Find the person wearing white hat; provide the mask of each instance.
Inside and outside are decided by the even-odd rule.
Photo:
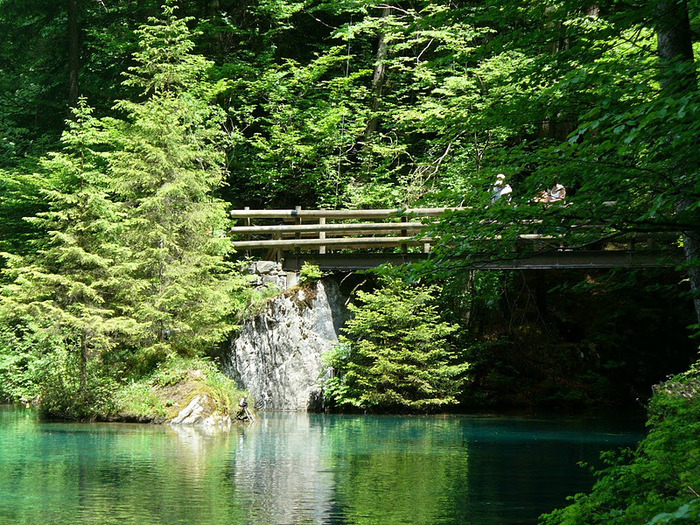
[[[561,184],[557,183],[553,188],[549,190],[549,194],[550,198],[549,202],[554,202],[563,201],[566,197],[566,188]]]
[[[496,178],[492,191],[491,202],[494,203],[503,197],[506,197],[509,203],[511,197],[512,189],[510,185],[505,182],[506,174],[499,173]]]

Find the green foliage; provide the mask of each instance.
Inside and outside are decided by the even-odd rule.
[[[97,405],[104,395],[98,362],[113,349],[116,340],[133,332],[137,326],[133,320],[121,315],[116,297],[125,276],[124,258],[129,251],[119,243],[121,215],[117,205],[110,200],[104,168],[106,162],[102,148],[106,140],[103,128],[92,116],[90,108],[81,103],[62,138],[63,151],[52,155],[42,161],[41,168],[58,182],[55,188],[43,190],[49,209],[29,219],[47,234],[37,241],[37,250],[24,256],[8,255],[8,268],[5,273],[12,281],[3,288],[0,298],[0,318],[20,333],[18,349],[26,348],[27,343],[50,338],[55,342],[57,362],[63,364],[32,379],[43,387],[39,397],[48,414],[68,417],[72,408],[76,411],[73,417],[80,419],[91,417],[88,407],[93,400]],[[49,360],[54,351],[43,355],[41,347],[35,351],[40,360]],[[75,379],[69,375],[77,371]]]
[[[641,4],[634,9],[612,4],[598,13],[581,9],[580,3],[560,2],[547,7],[514,7],[503,9],[504,20],[483,11],[476,16],[494,30],[491,42],[476,47],[471,55],[477,62],[473,70],[484,81],[481,102],[482,111],[466,115],[467,125],[476,124],[481,132],[493,132],[481,158],[482,176],[473,178],[473,191],[465,193],[463,202],[470,207],[462,213],[449,214],[433,234],[443,239],[435,254],[463,258],[466,263],[487,258],[500,259],[512,257],[515,246],[520,254],[528,253],[519,234],[556,235],[559,246],[581,247],[633,232],[678,232],[698,222],[697,209],[685,203],[698,201],[697,149],[692,144],[697,130],[698,92],[696,83],[687,81],[696,65],[682,61],[668,62],[657,55],[654,3]],[[506,173],[514,190],[512,206],[489,205],[487,189],[496,170]],[[536,193],[557,181],[569,189],[566,206],[543,206],[531,202]],[[465,163],[458,143],[443,164],[446,172]],[[664,247],[673,248],[672,238],[659,236]]]
[[[207,102],[219,90],[204,77],[211,63],[191,52],[193,46],[185,20],[175,17],[173,7],[164,7],[164,21],[153,19],[139,31],[140,47],[124,85],[140,89],[140,102],[122,100],[116,106],[126,119],[96,119],[84,100],[80,100],[61,140],[62,151],[48,154],[40,164],[43,176],[36,179],[54,181],[51,186],[39,188],[48,208],[27,220],[45,235],[36,239],[34,248],[25,255],[7,254],[6,284],[0,298],[0,317],[15,340],[3,348],[4,368],[29,374],[29,382],[40,387],[38,398],[45,413],[58,417],[89,419],[112,410],[104,403],[111,381],[147,372],[169,354],[199,355],[214,348],[232,328],[231,314],[244,300],[246,284],[224,259],[230,250],[225,204],[212,196],[224,179],[221,112]],[[31,392],[23,378],[17,386],[8,386],[7,398],[26,398]],[[27,345],[49,336],[56,342],[56,349],[29,351]],[[55,358],[62,365],[42,372],[43,361]],[[30,372],[29,363],[40,363],[38,371]]]
[[[170,413],[170,409],[173,404],[161,396],[156,389],[146,381],[138,381],[140,382],[130,383],[120,388],[115,397],[117,410],[114,412],[123,418],[133,419],[139,421],[163,421],[167,419]]]
[[[674,524],[681,524],[695,523],[700,521],[700,498],[696,498],[681,506],[674,512],[664,512],[657,515],[649,522],[649,525]]]
[[[61,346],[62,342],[61,338],[47,331],[37,330],[27,330],[23,333],[16,333],[11,328],[3,326],[0,330],[0,399],[4,402],[13,402],[27,404],[34,402],[39,398],[41,368],[47,360],[45,356],[49,355],[52,350]]]
[[[176,17],[174,7],[164,7],[164,20],[154,18],[139,30],[140,46],[124,85],[138,88],[144,98],[137,102],[122,100],[115,106],[126,114],[126,121],[115,128],[115,134],[120,146],[109,161],[117,197],[125,203],[124,240],[132,250],[130,279],[121,290],[130,300],[124,311],[146,327],[137,344],[148,353],[164,355],[175,352],[184,355],[198,355],[225,336],[231,329],[229,314],[233,311],[230,296],[237,284],[228,276],[231,268],[224,258],[231,251],[225,202],[213,197],[213,192],[224,182],[222,112],[209,103],[219,88],[206,80],[206,72],[212,63],[191,52],[193,46],[187,20]]]
[[[64,347],[54,348],[50,354],[46,354],[39,362],[37,377],[40,415],[53,419],[88,421],[96,419],[107,413],[111,413],[114,408],[114,394],[118,385],[113,379],[105,374],[99,364],[93,361],[83,362],[78,349],[71,348],[69,341]]]
[[[49,148],[54,146],[60,135],[63,122],[67,114],[65,69],[68,65],[65,50],[65,5],[43,0],[29,4],[16,0],[0,1],[0,30],[8,38],[0,53],[0,120],[2,131],[0,150],[4,153],[0,158],[0,167],[15,167],[24,156],[40,156]]]
[[[197,394],[206,394],[218,414],[232,416],[243,393],[236,388],[235,382],[224,375],[213,362],[205,359],[173,358],[160,363],[152,374],[137,381],[126,384],[115,394],[115,405],[110,415],[114,413],[134,419],[145,420],[165,420],[174,418]]]
[[[327,363],[336,374],[325,382],[326,394],[340,406],[352,406],[360,409],[431,411],[456,403],[468,364],[459,362],[455,353],[450,347],[449,337],[457,327],[440,320],[434,296],[438,287],[408,283],[397,277],[385,276],[380,280],[381,287],[374,292],[357,291],[358,304],[349,306],[354,316],[344,328],[346,336],[341,336],[341,345],[326,356]]]
[[[608,466],[597,473],[598,480],[590,494],[577,494],[570,506],[543,516],[543,523],[550,524],[608,523],[625,524],[656,523],[694,523],[698,515],[698,492],[700,488],[700,472],[699,466],[700,447],[700,367],[696,366],[688,372],[675,377],[659,386],[649,406],[649,433],[636,450],[619,454],[609,453],[603,456]]]
[[[321,269],[316,265],[306,262],[302,266],[302,267],[299,273],[299,284],[315,283],[323,277],[323,273]]]
[[[461,400],[465,405],[484,408],[488,406],[534,406],[567,409],[595,406],[614,406],[646,402],[651,395],[651,385],[663,380],[669,374],[685,369],[689,358],[695,355],[696,347],[689,338],[686,328],[693,318],[689,305],[677,298],[683,291],[673,274],[663,269],[638,271],[626,269],[619,272],[585,272],[585,282],[581,282],[584,273],[576,270],[549,272],[534,271],[516,272],[476,272],[471,280],[467,273],[445,280],[443,292],[444,308],[453,314],[462,313],[460,337],[464,339],[472,378]]]
[[[160,0],[80,2],[81,86],[101,120],[83,102],[67,125],[66,2],[5,0],[0,3],[0,29],[8,39],[0,54],[0,247],[14,256],[5,258],[3,321],[18,339],[3,366],[20,370],[34,357],[28,342],[41,340],[44,329],[61,344],[80,336],[82,345],[70,345],[120,379],[148,372],[167,355],[203,355],[228,334],[235,316],[250,304],[245,282],[230,265],[225,206],[394,207],[409,205],[467,205],[462,213],[449,213],[428,235],[437,240],[431,262],[420,274],[442,281],[445,319],[460,323],[468,335],[493,325],[513,280],[479,276],[465,283],[459,266],[486,259],[503,259],[532,250],[587,246],[626,233],[673,232],[656,240],[656,247],[674,247],[678,232],[698,225],[698,93],[692,61],[658,59],[654,2],[602,3],[420,0],[400,4],[363,0],[224,0],[193,2],[169,1],[157,20]],[[485,369],[492,360],[495,381],[505,385],[521,365],[548,363],[535,350],[510,352],[511,360],[483,345],[474,350]],[[609,316],[609,326],[659,323],[653,311],[630,308]],[[556,180],[568,186],[567,205],[545,207],[530,200]],[[512,205],[489,203],[489,187],[498,172],[505,172],[514,190]],[[529,324],[498,340],[502,346],[530,340],[542,329]],[[556,235],[556,242],[524,245],[521,234]],[[567,372],[579,364],[570,348],[551,353],[553,359],[564,355],[570,367],[548,369]],[[691,42],[697,48],[697,2],[690,2]],[[620,356],[603,364],[609,368],[626,361]],[[9,397],[32,398],[28,390]]]
[[[44,178],[36,173],[28,174],[22,172],[6,171],[0,170],[0,252],[20,253],[25,254],[30,250],[31,241],[39,235],[36,226],[28,222],[24,218],[46,210],[46,205],[41,192],[50,187],[53,181],[42,179]],[[0,260],[0,267],[4,266],[4,261]]]

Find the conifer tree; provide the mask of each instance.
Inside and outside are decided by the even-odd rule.
[[[358,291],[359,305],[349,305],[354,315],[344,329],[346,336],[341,336],[341,346],[328,356],[328,364],[335,369],[336,376],[326,382],[327,394],[339,404],[353,406],[364,409],[427,411],[457,403],[456,397],[462,388],[464,375],[469,365],[457,361],[455,353],[450,347],[448,337],[456,330],[455,326],[440,320],[434,295],[438,289],[434,286],[411,285],[396,277],[384,276],[381,287],[372,293]]]
[[[189,355],[201,353],[207,346],[219,341],[229,328],[226,319],[231,307],[229,267],[224,258],[231,248],[227,236],[226,204],[212,194],[222,184],[224,175],[223,132],[223,113],[209,103],[219,88],[207,80],[206,74],[212,63],[192,53],[193,45],[186,19],[177,18],[172,2],[163,7],[163,19],[152,19],[138,31],[140,46],[134,57],[136,65],[129,70],[124,84],[141,92],[141,99],[136,101],[120,100],[115,107],[125,114],[125,121],[118,131],[120,146],[111,163],[117,196],[126,205],[125,241],[133,252],[132,280],[122,289],[129,302],[128,314],[148,326],[138,343],[141,348],[154,357],[172,353]]]
[[[0,313],[5,320],[23,332],[25,339],[52,339],[52,346],[44,378],[39,380],[47,389],[45,397],[58,402],[48,410],[80,417],[82,409],[97,408],[100,402],[93,397],[98,393],[90,381],[99,375],[100,363],[108,354],[121,334],[131,333],[138,328],[132,320],[121,315],[115,301],[118,289],[123,282],[128,254],[120,242],[121,211],[110,198],[106,173],[107,159],[107,133],[102,124],[91,115],[91,109],[81,100],[62,138],[63,150],[47,157],[42,163],[43,169],[61,183],[56,189],[45,190],[44,195],[49,204],[49,210],[29,219],[48,235],[39,239],[36,251],[27,256],[7,255],[10,263],[7,272],[14,281],[4,288],[0,304]],[[63,402],[72,404],[73,408],[62,406]]]

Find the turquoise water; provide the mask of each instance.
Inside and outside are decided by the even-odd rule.
[[[600,418],[536,418],[491,416],[372,417],[273,413],[263,414],[257,422],[233,428],[230,432],[209,435],[194,430],[135,424],[71,424],[38,422],[33,411],[0,406],[0,524],[80,524],[127,523],[150,524],[488,524],[534,523],[540,513],[563,504],[567,495],[590,487],[592,480],[576,463],[597,458],[600,450],[635,444],[642,437],[640,424]]]

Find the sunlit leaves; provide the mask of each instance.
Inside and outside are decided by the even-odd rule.
[[[230,328],[227,316],[233,307],[229,298],[232,282],[227,273],[230,269],[224,259],[230,250],[230,244],[224,233],[227,229],[226,205],[211,195],[224,182],[223,113],[209,102],[219,89],[205,78],[211,63],[193,52],[192,36],[183,19],[177,17],[172,8],[166,7],[163,19],[154,19],[140,30],[140,50],[126,83],[143,87],[146,98],[141,101],[121,100],[117,106],[127,114],[126,121],[115,130],[122,147],[109,159],[117,198],[123,201],[126,209],[124,240],[133,250],[131,279],[122,292],[132,298],[125,307],[129,314],[147,326],[139,344],[157,353],[199,354],[223,337]]]

